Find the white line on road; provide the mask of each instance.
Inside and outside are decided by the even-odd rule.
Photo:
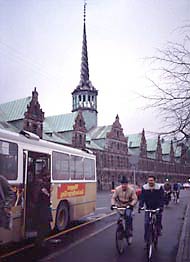
[[[62,251],[58,251],[50,255],[45,258],[39,261],[53,261],[51,260],[63,254],[76,246],[89,239],[104,231],[110,227],[117,223],[116,221],[109,224],[103,228],[102,228],[99,230],[77,241],[69,246],[63,250]]]

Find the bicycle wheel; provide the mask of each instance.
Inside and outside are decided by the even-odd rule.
[[[121,225],[117,227],[116,234],[116,248],[119,254],[123,254],[124,250],[125,241],[124,230],[123,225],[122,227]]]
[[[147,246],[147,261],[150,262],[152,257],[153,247],[153,240],[152,236],[153,238],[152,231],[153,233],[152,228],[151,226],[149,229],[148,237]]]
[[[158,243],[158,230],[157,226],[154,225],[153,232],[153,240],[154,248],[157,249]]]

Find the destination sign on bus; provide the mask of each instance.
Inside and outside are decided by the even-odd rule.
[[[84,196],[85,194],[85,184],[83,183],[73,183],[71,184],[62,184],[58,187],[57,196],[58,199],[72,197],[80,196]]]

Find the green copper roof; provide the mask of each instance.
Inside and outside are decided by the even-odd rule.
[[[1,129],[5,129],[11,131],[18,132],[17,128],[11,124],[9,123],[5,120],[6,118],[5,114],[3,113],[1,109],[0,110],[0,127]]]
[[[174,148],[175,156],[176,157],[181,157],[181,153],[182,149],[181,146],[177,146]]]
[[[136,134],[133,134],[127,135],[128,141],[128,146],[129,148],[140,147],[141,139],[142,134],[140,133]]]
[[[69,144],[69,142],[63,138],[58,135],[59,134],[54,133],[53,132],[51,136],[50,136],[46,134],[43,134],[43,139],[49,141],[57,143],[67,145],[65,144]]]
[[[162,150],[162,154],[165,154],[163,155],[168,154],[169,155],[170,154],[171,142],[170,141],[166,141],[162,143],[161,142]]]
[[[153,139],[147,139],[147,151],[156,151],[157,145],[157,138]]]
[[[112,127],[111,125],[107,125],[109,126],[104,126],[96,127],[91,130],[88,132],[88,136],[92,139],[105,139],[108,132],[110,132]]]
[[[103,148],[98,145],[92,140],[91,141],[86,143],[86,147],[90,149],[100,150],[104,150],[104,148]]]
[[[25,98],[16,100],[2,104],[0,104],[0,110],[4,113],[6,122],[7,121],[12,121],[22,119],[24,118],[24,113],[25,113],[27,109],[27,105],[30,103],[31,99],[31,97],[27,97]]]
[[[45,129],[47,129],[47,131],[45,130],[43,131],[48,132],[61,132],[73,130],[73,126],[75,122],[76,117],[78,113],[79,112],[74,112],[72,113],[64,114],[53,116],[46,117],[45,120],[46,124],[45,125]]]

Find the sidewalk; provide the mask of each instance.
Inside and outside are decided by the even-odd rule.
[[[180,236],[178,250],[176,258],[176,262],[190,262],[190,204],[188,204],[187,207],[184,218],[184,222],[182,227],[182,231]]]

